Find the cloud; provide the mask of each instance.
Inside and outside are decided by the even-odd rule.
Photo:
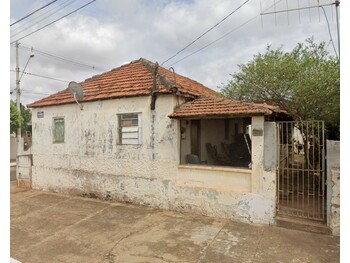
[[[208,0],[180,1],[149,1],[144,0],[120,1],[105,0],[97,2],[22,40],[22,43],[40,50],[65,58],[95,66],[95,70],[36,53],[26,71],[59,79],[81,81],[93,75],[100,73],[97,69],[109,70],[119,66],[126,61],[130,61],[143,57],[150,60],[161,62],[173,55],[231,12],[245,1],[234,0],[216,1]],[[312,9],[301,12],[291,12],[274,15],[259,16],[261,9],[270,11],[286,9],[286,2],[290,8],[296,8],[296,1],[269,1],[251,0],[247,4],[202,38],[164,66],[169,67],[173,63],[209,44],[230,32],[226,37],[173,66],[178,73],[196,80],[213,89],[228,81],[229,76],[238,69],[237,64],[245,63],[252,59],[254,54],[264,51],[268,43],[275,48],[282,46],[289,51],[299,42],[313,36],[316,42],[324,41],[329,42],[328,28],[322,10]],[[66,83],[27,75],[23,77],[22,85],[28,90],[27,94],[23,93],[23,101],[27,104],[45,95],[29,94],[32,92],[48,94],[66,87]],[[11,1],[11,22],[37,7],[43,5],[42,1],[16,1]],[[325,7],[329,21],[334,43],[336,43],[334,7]],[[30,52],[20,48],[20,69],[24,66]],[[11,69],[15,69],[15,57],[14,48],[11,48]],[[56,14],[50,21],[70,11],[64,9],[60,14]],[[14,86],[14,73],[11,73],[11,86]],[[320,4],[331,3],[327,0],[320,0]],[[310,0],[310,4],[317,4],[317,0]],[[333,52],[331,44],[328,51]],[[78,7],[82,2],[75,2]]]

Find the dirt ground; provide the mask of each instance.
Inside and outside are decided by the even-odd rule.
[[[99,262],[103,263],[124,262],[214,262],[291,262],[295,263],[318,262],[339,262],[339,237],[311,233],[270,226],[253,225],[189,214],[185,214],[120,203],[114,203],[79,197],[72,197],[59,194],[17,188],[15,182],[11,182],[11,257],[24,263],[57,262]]]

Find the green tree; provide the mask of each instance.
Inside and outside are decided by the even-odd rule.
[[[288,111],[295,120],[321,120],[325,121],[327,136],[330,139],[340,139],[339,129],[340,121],[340,69],[339,60],[328,53],[324,42],[317,44],[311,39],[307,39],[305,43],[300,43],[290,52],[283,51],[281,47],[276,50],[272,50],[268,44],[265,54],[259,53],[250,61],[246,64],[239,64],[239,71],[231,75],[232,79],[229,80],[227,84],[221,87],[221,91],[226,97],[247,101],[262,102],[279,106]]]
[[[21,111],[21,115],[23,119],[22,128],[22,132],[24,132],[28,130],[29,130],[28,123],[32,122],[31,121],[32,113],[31,115],[31,110],[25,107],[24,105],[20,104]]]
[[[10,103],[10,133],[16,132],[17,128],[23,123],[23,119],[18,110],[15,103],[11,100]]]

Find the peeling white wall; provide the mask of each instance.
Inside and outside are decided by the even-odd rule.
[[[326,140],[327,150],[327,160],[326,158],[327,164],[327,224],[330,228],[333,235],[340,236],[340,141]]]
[[[150,96],[108,100],[85,103],[83,112],[76,104],[71,104],[33,109],[33,144],[32,149],[33,157],[32,184],[33,188],[120,201],[130,202],[181,211],[190,211],[210,216],[222,217],[246,222],[270,224],[274,222],[275,206],[275,174],[273,170],[264,171],[263,164],[264,137],[252,138],[253,158],[253,169],[247,173],[240,171],[201,171],[186,170],[179,168],[180,148],[180,121],[168,118],[178,101],[171,95],[162,95],[157,98],[155,111],[150,110]],[[118,145],[118,128],[117,113],[142,113],[142,145]],[[52,143],[53,117],[65,117],[65,143]],[[264,117],[253,117],[252,127],[264,127]],[[44,112],[44,118],[37,118],[37,111]]]

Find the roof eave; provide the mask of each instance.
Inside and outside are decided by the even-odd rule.
[[[178,115],[174,114],[168,115],[169,118],[174,119],[218,119],[237,118],[242,118],[260,116],[267,116],[271,114],[257,113],[243,113],[241,114],[206,114],[186,115]]]

